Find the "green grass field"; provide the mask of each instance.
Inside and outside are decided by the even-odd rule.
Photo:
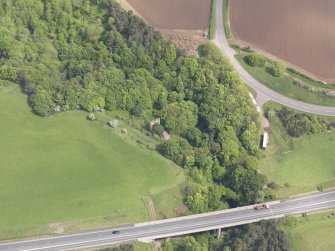
[[[224,28],[226,37],[228,40],[233,38],[233,34],[231,28],[230,29],[229,16],[229,0],[223,0],[223,14]]]
[[[216,28],[216,8],[217,0],[212,0],[211,7],[211,11],[209,23],[208,36],[209,39],[213,39],[215,34]]]
[[[328,212],[310,215],[307,220],[302,218],[299,221],[298,225],[292,229],[289,233],[293,248],[297,251],[331,251],[335,250],[335,217],[330,213],[335,213],[335,211],[331,212]]]
[[[275,77],[268,73],[267,67],[252,67],[247,64],[244,60],[242,55],[237,55],[236,58],[244,69],[249,72],[252,76],[263,84],[271,89],[288,97],[305,102],[325,106],[335,106],[335,97],[330,97],[320,92],[312,92],[305,89],[297,86],[293,84],[294,78],[289,75],[285,75],[284,77]]]
[[[335,186],[335,157],[334,153],[335,137],[335,132],[317,134],[306,136],[296,139],[291,138],[286,132],[278,118],[274,117],[270,122],[270,139],[269,148],[263,153],[267,156],[261,161],[260,166],[261,171],[267,176],[269,181],[273,181],[282,186],[277,192],[278,197],[285,197],[290,195],[302,193],[316,190],[318,185],[322,184],[324,188]],[[290,185],[285,187],[285,183]]]
[[[103,226],[129,223],[147,220],[148,214],[142,201],[143,196],[160,194],[164,195],[164,191],[170,191],[184,181],[184,175],[182,169],[178,167],[155,152],[137,146],[127,139],[128,135],[118,133],[104,123],[99,121],[91,122],[86,119],[87,113],[74,111],[63,113],[47,118],[42,118],[32,114],[27,103],[27,97],[19,91],[17,87],[0,90],[1,119],[0,128],[1,135],[0,150],[0,239],[74,230],[89,227]]]

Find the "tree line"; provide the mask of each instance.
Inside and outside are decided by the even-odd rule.
[[[303,135],[315,134],[316,133],[324,132],[328,130],[333,130],[335,127],[335,122],[326,120],[314,115],[303,113],[299,113],[289,109],[285,107],[276,112],[283,125],[287,130],[290,136],[295,137],[299,137]]]

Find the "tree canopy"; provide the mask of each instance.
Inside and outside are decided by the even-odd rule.
[[[61,111],[81,109],[91,112],[103,110],[124,110],[135,116],[149,121],[154,117],[160,117],[164,128],[158,126],[154,132],[160,135],[165,128],[172,135],[171,140],[162,143],[159,149],[162,154],[187,169],[195,180],[199,181],[197,186],[190,185],[186,203],[192,212],[200,212],[228,207],[227,202],[234,201],[234,205],[255,202],[265,182],[264,177],[251,168],[241,164],[245,162],[246,156],[253,156],[257,159],[259,155],[258,145],[260,136],[257,114],[246,89],[241,79],[215,45],[210,43],[199,47],[199,57],[185,55],[184,51],[162,38],[161,34],[150,27],[131,12],[125,12],[115,0],[2,0],[0,6],[0,85],[9,82],[20,84],[25,93],[29,96],[29,101],[35,113],[42,116],[48,116]]]

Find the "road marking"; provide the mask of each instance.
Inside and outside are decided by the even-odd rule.
[[[274,214],[273,211],[271,206],[270,205],[270,210],[273,218]]]
[[[311,199],[317,197],[327,196],[328,195],[335,194],[335,191],[331,191],[326,193],[321,192],[317,193],[318,194],[313,195],[310,197],[305,197],[295,198],[284,200],[286,199],[280,201],[285,202],[293,202],[301,200],[306,200]]]
[[[86,241],[82,241],[63,244],[56,245],[52,245],[45,247],[36,248],[30,249],[26,249],[31,251],[42,250],[48,248],[54,248],[63,247],[82,244],[97,242],[105,241],[109,240],[109,242],[105,244],[112,243],[114,238],[116,243],[117,242],[123,241],[121,240],[118,241],[117,238],[118,236],[110,236],[112,237],[105,238]],[[279,210],[275,213],[279,215],[280,215],[284,212],[302,208],[311,207],[318,205],[334,202],[335,200],[332,200],[324,202],[311,204],[306,206],[302,206],[286,209]],[[157,231],[154,235],[151,231],[143,232],[138,234],[134,234],[122,235],[120,236],[122,239],[129,238],[136,239],[141,238],[139,237],[146,238],[142,235],[148,234],[153,237],[158,234]],[[214,226],[203,226],[206,225],[204,224],[209,225],[214,222],[217,222],[217,219],[212,219],[208,222],[207,222],[199,224],[189,224],[188,229],[184,229],[184,231],[191,230],[195,228],[196,227],[201,228],[210,227],[216,227]],[[221,225],[227,224],[232,221],[249,218],[252,218],[256,216],[255,220],[261,216],[263,215],[265,217],[266,213],[264,214],[254,214],[246,216],[238,217],[227,219],[227,222],[221,222],[222,224]],[[182,229],[186,226],[182,226],[180,227],[176,227],[173,229],[171,229],[171,233],[174,232],[182,231]],[[168,230],[166,230],[160,229],[161,231],[159,232],[166,231]],[[274,217],[273,211],[272,213],[272,217]],[[38,242],[38,239],[37,241],[34,242]],[[6,244],[9,245],[10,247],[10,244]],[[164,232],[163,233],[160,234],[164,234]],[[0,244],[3,245],[5,244]]]
[[[140,229],[141,227],[160,226],[166,231],[169,230],[174,223],[178,225],[185,224],[184,222],[190,221],[188,228],[192,230],[196,227],[203,227],[207,226],[216,222],[215,216],[220,218],[220,221],[223,225],[233,223],[237,220],[248,219],[253,218],[257,220],[261,217],[265,218],[268,213],[267,211],[259,212],[256,214],[249,214],[246,216],[223,219],[231,213],[236,213],[233,211],[228,213],[224,211],[218,214],[212,215],[199,215],[199,217],[190,219],[182,218],[177,219],[176,217],[177,221],[167,222],[158,222],[152,225],[143,225],[140,227],[134,226],[130,227],[118,228],[121,229],[125,229],[125,233],[131,229]],[[108,229],[82,233],[51,237],[42,239],[28,240],[16,242],[8,243],[0,243],[0,247],[9,247],[12,245],[18,245],[26,243],[34,244],[39,242],[48,241],[49,244],[58,240],[62,241],[71,239],[71,237],[82,239],[93,238],[95,234],[100,234],[101,237],[104,232],[105,235],[110,233],[116,228],[111,228],[113,229]],[[313,208],[318,205],[320,206],[324,204],[334,202],[335,200],[330,200],[311,204],[288,208],[280,209],[276,210],[275,208],[270,207],[270,211],[272,216],[273,217],[284,214],[285,212],[299,209],[310,210],[317,210],[317,208]],[[289,205],[284,205],[292,202],[302,200],[306,200],[315,198],[319,198],[321,196],[332,195],[335,191],[329,191],[331,192],[322,193],[315,195],[303,198],[299,198],[291,200],[284,201],[275,205],[291,206]],[[119,239],[118,236],[111,236],[111,237],[93,240],[82,241],[77,243],[60,244],[60,246],[66,246],[80,244],[80,243],[85,244],[86,243],[107,240]],[[122,238],[135,238],[138,234],[133,235],[128,233],[124,236],[122,232]],[[152,234],[152,231],[148,232],[149,228],[146,232],[141,232],[140,237],[146,234]],[[176,227],[170,231],[176,231],[185,227],[186,226]],[[251,210],[251,208],[247,208],[245,209],[238,212],[247,212]],[[51,245],[49,248],[55,247],[59,247],[58,245],[54,246]],[[45,247],[36,249],[37,250],[43,249],[49,247]],[[192,221],[197,221],[195,225]]]

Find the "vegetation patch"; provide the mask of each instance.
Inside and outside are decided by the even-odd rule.
[[[208,33],[208,37],[209,39],[213,39],[215,34],[216,28],[216,10],[217,0],[212,0],[211,7],[211,13],[210,17]]]
[[[303,88],[296,83],[299,81],[301,81],[286,72],[285,74],[277,77],[273,76],[272,72],[274,61],[267,59],[264,67],[253,67],[247,64],[247,54],[243,53],[235,56],[236,58],[244,69],[250,73],[255,79],[259,81],[266,86],[275,91],[291,98],[299,100],[305,102],[318,105],[327,106],[335,106],[335,97],[333,97],[331,93],[326,91],[322,89],[319,91],[312,91],[317,88],[314,88]]]
[[[294,250],[315,251],[330,251],[334,250],[335,246],[335,238],[334,240],[335,232],[335,211],[329,211],[329,212],[307,215],[307,217],[302,217],[298,219],[297,225],[292,228],[288,231],[292,245]]]
[[[328,83],[324,81],[318,81],[303,73],[302,73],[295,69],[290,67],[286,69],[288,70],[286,71],[290,72],[291,75],[298,78],[304,82],[310,85],[314,85],[316,87],[327,89],[335,89],[335,84],[331,83]]]
[[[60,230],[65,232],[74,226],[78,230],[84,226],[109,225],[121,224],[148,220],[148,215],[142,201],[143,197],[151,195],[157,196],[166,190],[178,192],[172,188],[184,181],[184,175],[180,168],[154,152],[139,148],[128,139],[128,135],[119,133],[121,128],[112,129],[103,121],[99,120],[91,122],[86,119],[87,113],[74,111],[64,113],[45,119],[32,114],[26,103],[26,97],[16,88],[11,87],[0,91],[0,103],[2,107],[11,107],[0,111],[2,119],[6,123],[0,123],[0,130],[7,133],[2,134],[0,148],[1,153],[0,164],[0,200],[5,203],[0,203],[0,238],[10,238],[49,233]],[[170,197],[165,197],[167,205]]]
[[[157,215],[161,218],[169,218],[177,216],[180,216],[186,212],[187,210],[186,206],[183,203],[185,200],[184,196],[185,192],[185,187],[183,186],[176,186],[176,187],[163,191],[162,193],[156,194],[152,196]]]
[[[244,61],[249,65],[253,67],[263,67],[265,64],[265,58],[261,55],[255,52],[251,52],[246,56],[244,57]]]
[[[162,248],[164,251],[177,250],[189,251],[200,250],[223,251],[236,250],[279,250],[286,251],[290,250],[290,243],[285,233],[281,228],[279,222],[274,220],[269,220],[267,221],[262,221],[257,223],[240,226],[232,228],[226,228],[222,233],[221,238],[217,239],[215,235],[208,233],[195,234],[182,239],[180,238],[176,238],[171,240],[167,240],[163,243]]]
[[[230,27],[229,16],[229,1],[231,0],[223,0],[223,17],[225,34],[227,39],[231,39],[233,38],[233,34]]]
[[[275,193],[280,197],[286,197],[290,195],[302,193],[316,190],[321,187],[324,188],[330,187],[335,185],[334,163],[335,159],[333,152],[333,147],[335,140],[335,132],[325,132],[301,137],[297,139],[290,136],[277,116],[271,116],[269,119],[271,124],[270,131],[270,139],[269,148],[264,152],[265,158],[260,161],[260,169],[268,178],[270,186],[275,187]],[[271,110],[273,107],[267,107]]]
[[[290,136],[294,137],[298,137],[302,135],[319,133],[329,131],[335,128],[335,122],[330,122],[317,117],[316,115],[311,115],[304,113],[297,113],[290,109],[285,107],[276,112],[279,118],[286,129]],[[271,114],[269,110],[268,115]]]

